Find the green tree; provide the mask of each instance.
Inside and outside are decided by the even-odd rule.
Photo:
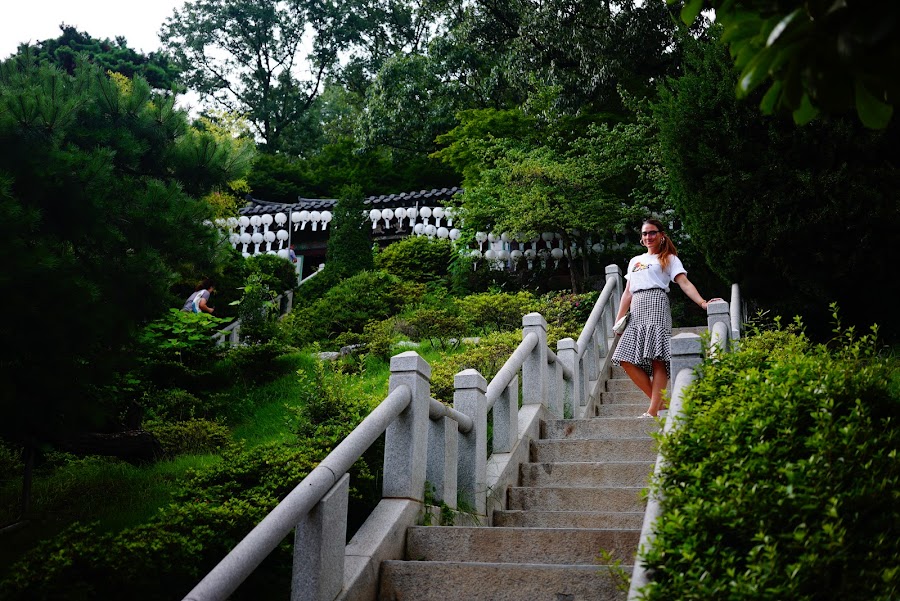
[[[81,56],[104,71],[119,73],[130,79],[138,75],[142,76],[153,88],[163,90],[174,90],[179,88],[179,71],[163,52],[154,52],[144,55],[128,47],[126,38],[119,36],[114,40],[93,38],[86,32],[79,31],[72,25],[60,24],[62,33],[58,38],[45,40],[34,44],[21,44],[18,50],[17,55],[28,53],[39,61],[58,66],[71,75],[75,73],[78,57]]]
[[[344,278],[361,271],[372,270],[374,263],[372,252],[371,231],[367,223],[367,212],[361,189],[357,186],[348,186],[343,190],[334,210],[332,230],[327,243],[326,268],[333,273],[338,273]]]
[[[0,252],[11,259],[0,277],[0,292],[16,316],[0,325],[0,335],[9,342],[0,355],[0,436],[32,447],[40,441],[53,441],[66,434],[91,429],[115,429],[128,391],[121,389],[114,395],[104,393],[115,373],[127,365],[128,357],[122,351],[138,326],[182,300],[171,296],[170,287],[182,272],[202,273],[232,251],[217,230],[201,223],[210,215],[208,206],[184,192],[240,175],[231,171],[228,153],[207,152],[216,147],[202,134],[188,130],[186,114],[173,108],[173,99],[155,95],[146,80],[137,76],[127,92],[93,65],[80,65],[72,76],[55,68],[17,57],[0,64],[0,206],[15,226],[0,240]]]
[[[727,44],[740,75],[735,86],[738,97],[745,98],[765,82],[772,82],[759,103],[763,113],[770,114],[777,109],[792,112],[796,123],[807,123],[821,111],[835,115],[855,110],[861,122],[869,128],[882,129],[890,122],[900,92],[895,70],[900,58],[900,5],[894,2],[833,2],[826,0],[801,1],[747,0],[688,0],[680,13],[685,23],[693,23],[703,9],[714,9],[717,22],[724,27],[722,42]],[[667,0],[671,4],[679,0]]]
[[[892,159],[900,131],[896,123],[878,132],[865,129],[854,117],[823,117],[799,129],[786,115],[764,117],[753,105],[736,100],[733,87],[738,77],[724,47],[718,44],[719,27],[711,29],[712,40],[698,40],[689,44],[683,76],[669,81],[657,107],[662,161],[667,170],[670,199],[692,241],[703,252],[710,267],[728,281],[740,282],[748,296],[787,315],[806,314],[810,328],[828,322],[827,303],[836,300],[851,322],[865,326],[877,319],[888,333],[895,332],[896,314],[889,294],[862,294],[859,287],[880,281],[892,268],[892,257],[885,249],[885,234],[899,228],[895,190],[900,186],[900,170]]]

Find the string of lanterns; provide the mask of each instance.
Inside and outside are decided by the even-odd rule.
[[[310,227],[309,231],[326,230],[334,215],[330,211],[302,210],[290,212],[224,218],[215,220],[215,225],[228,233],[229,242],[246,257],[258,254],[271,254],[289,258],[288,247],[293,233]],[[522,234],[475,232],[476,249],[462,249],[473,261],[475,270],[479,261],[487,260],[491,269],[516,269],[521,263],[532,269],[538,264],[545,269],[552,259],[554,268],[558,268],[560,263],[566,257],[561,234],[546,232],[529,240]],[[461,231],[453,226],[455,215],[452,207],[423,207],[372,209],[366,214],[372,225],[373,233],[386,234],[392,232],[456,241],[461,238]],[[588,252],[598,253],[620,251],[629,245],[623,242],[593,243],[587,239]],[[581,256],[582,246],[572,243],[568,255],[573,258]]]

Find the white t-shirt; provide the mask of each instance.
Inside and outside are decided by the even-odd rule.
[[[625,277],[629,282],[631,292],[655,288],[660,288],[669,293],[669,285],[678,275],[686,272],[680,259],[674,255],[670,255],[668,267],[665,271],[662,269],[657,254],[646,253],[635,257],[630,260]]]

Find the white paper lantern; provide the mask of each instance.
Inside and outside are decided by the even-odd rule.
[[[407,217],[407,213],[406,209],[401,207],[394,210],[394,215],[398,220],[402,220],[406,218]]]
[[[266,231],[268,231],[269,226],[273,223],[273,216],[270,214],[265,214],[261,216],[261,221]]]
[[[435,225],[439,227],[441,218],[443,218],[445,214],[445,210],[441,207],[435,207],[432,212],[432,213],[436,220]]]
[[[322,229],[324,230],[327,229],[327,226],[333,218],[333,214],[329,211],[323,211],[321,214]]]
[[[312,223],[312,230],[315,231],[317,230],[317,226],[321,219],[321,212],[317,211],[312,211],[310,214],[310,220]]]
[[[445,207],[444,210],[444,216],[447,222],[448,227],[453,225],[453,221],[455,217],[455,212],[452,207]]]
[[[559,261],[563,258],[564,254],[563,250],[559,248],[553,248],[550,253],[554,261],[555,267],[558,267]]]
[[[305,227],[310,218],[310,212],[306,210],[304,210],[300,212],[300,217],[301,223],[300,228],[301,230],[305,229]]]
[[[394,218],[394,212],[391,208],[386,208],[381,211],[381,217],[385,223],[385,228],[388,228],[390,224],[390,220]]]
[[[290,250],[284,249],[277,251],[277,255],[282,258],[288,260],[290,260],[290,256],[289,251]]]
[[[243,253],[242,251],[242,256],[245,258],[249,258],[251,256],[249,252],[244,251]]]
[[[428,224],[428,220],[432,215],[432,209],[428,206],[420,208],[419,215],[423,218],[423,222],[426,226]]]
[[[372,222],[372,229],[374,230],[377,228],[378,222],[381,217],[381,211],[373,208],[369,212],[369,218]]]
[[[294,225],[294,231],[297,231],[297,229],[301,221],[301,213],[297,211],[295,211],[291,213],[291,221]]]
[[[423,233],[425,228],[424,224],[420,223],[416,223],[413,230],[417,236],[421,236]]]
[[[478,260],[482,258],[482,253],[480,250],[474,249],[470,251],[469,256],[475,260],[477,261]]]
[[[493,243],[497,241],[498,237],[493,233],[488,233],[487,238],[489,242]]]
[[[441,239],[447,239],[449,236],[449,231],[446,227],[440,226],[442,227],[437,228],[437,237]]]
[[[501,241],[505,242],[509,242],[510,241],[510,237],[508,233],[507,232],[503,232],[500,237]]]
[[[506,249],[502,249],[498,251],[497,252],[497,256],[499,260],[505,261],[510,258],[509,257],[509,251],[505,250]]]
[[[489,249],[484,252],[484,258],[488,260],[493,260],[497,258],[497,253],[494,249]]]
[[[406,215],[409,220],[409,226],[414,228],[415,222],[418,214],[418,210],[414,207],[406,209]]]
[[[275,232],[271,231],[266,231],[264,234],[264,238],[267,243],[271,243],[275,241],[276,240],[276,236]]]
[[[430,224],[425,226],[424,231],[425,235],[429,237],[429,238],[433,238],[435,236],[437,228],[433,225]]]
[[[258,215],[254,215],[250,217],[250,224],[253,228],[255,233],[258,229],[261,223],[260,217]]]
[[[250,224],[250,219],[246,216],[241,215],[238,221],[238,222],[241,228],[245,228],[249,226]]]
[[[287,221],[287,215],[284,213],[279,212],[275,214],[274,218],[277,225],[281,227],[284,226]]]
[[[289,236],[288,231],[283,229],[277,231],[276,236],[279,241],[279,248],[284,248],[284,243],[288,240]]]
[[[461,233],[459,229],[455,228],[454,228],[449,231],[449,238],[454,241],[459,239],[461,237]]]
[[[510,259],[511,259],[513,263],[518,263],[523,257],[523,252],[520,250],[512,250],[514,251],[510,251]]]

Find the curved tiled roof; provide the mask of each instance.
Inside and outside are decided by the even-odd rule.
[[[428,206],[443,206],[448,199],[463,191],[460,187],[445,188],[367,197],[363,203],[378,208],[390,208],[416,206],[416,204]],[[239,215],[256,215],[278,211],[287,212],[297,210],[332,210],[337,203],[337,199],[320,199],[298,198],[297,203],[279,203],[253,198],[248,195],[247,199],[250,205],[239,209]]]

